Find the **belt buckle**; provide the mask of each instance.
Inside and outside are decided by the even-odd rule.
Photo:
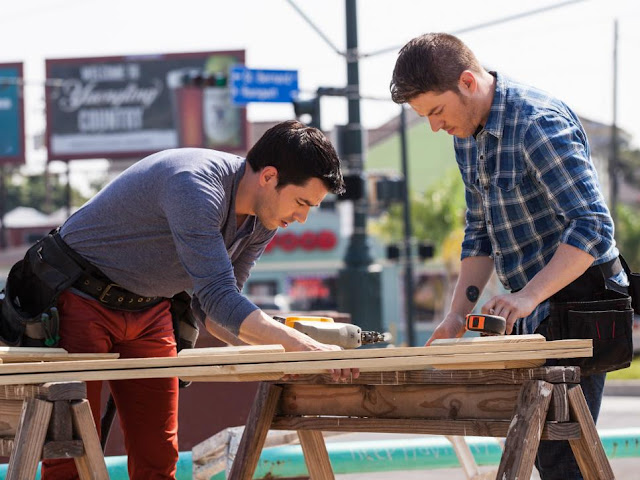
[[[113,283],[111,283],[107,285],[102,293],[99,297],[99,301],[103,303],[107,303],[106,297],[110,295],[108,292],[110,291],[112,287],[117,287],[120,285]]]

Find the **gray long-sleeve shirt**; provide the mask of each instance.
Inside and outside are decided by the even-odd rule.
[[[170,297],[183,290],[193,289],[195,312],[201,309],[210,318],[236,335],[243,319],[258,307],[239,293],[252,267],[276,232],[265,227],[252,215],[240,226],[236,226],[235,199],[239,182],[245,170],[246,162],[242,157],[205,149],[184,148],[163,151],[144,158],[122,173],[64,223],[61,229],[61,236],[69,246],[102,271],[114,282],[139,295]]]

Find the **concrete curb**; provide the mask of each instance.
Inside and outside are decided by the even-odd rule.
[[[604,388],[604,395],[613,396],[640,396],[640,380],[606,380]]]

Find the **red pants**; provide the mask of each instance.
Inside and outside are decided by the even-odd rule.
[[[58,304],[60,316],[60,346],[72,353],[95,352],[99,353],[116,352],[123,358],[150,357],[175,357],[177,353],[168,300],[141,312],[116,311],[103,306],[96,300],[88,299],[66,291],[61,294]],[[131,480],[160,480],[175,479],[178,456],[177,428],[178,410],[178,378],[162,378],[109,381],[109,386],[116,404],[128,457],[128,469]],[[43,461],[42,480],[74,480],[79,478],[73,459]],[[87,382],[87,393],[96,426],[100,435],[101,397],[102,381]]]

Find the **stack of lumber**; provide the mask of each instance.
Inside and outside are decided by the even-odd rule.
[[[540,366],[549,358],[565,358],[588,357],[592,355],[591,340],[564,340],[548,342],[540,335],[497,337],[439,341],[427,347],[378,348],[324,352],[284,352],[281,345],[229,347],[190,350],[182,352],[177,358],[106,359],[4,364],[0,365],[0,385],[69,381],[112,380],[136,378],[152,378],[179,377],[186,380],[205,381],[243,381],[276,380],[287,374],[323,374],[329,369],[348,368],[358,368],[364,372],[419,370],[429,368],[452,369],[491,369],[520,368]]]
[[[0,346],[0,363],[46,362],[105,359],[114,359],[119,357],[119,353],[69,353],[63,348],[41,347],[16,347]]]

